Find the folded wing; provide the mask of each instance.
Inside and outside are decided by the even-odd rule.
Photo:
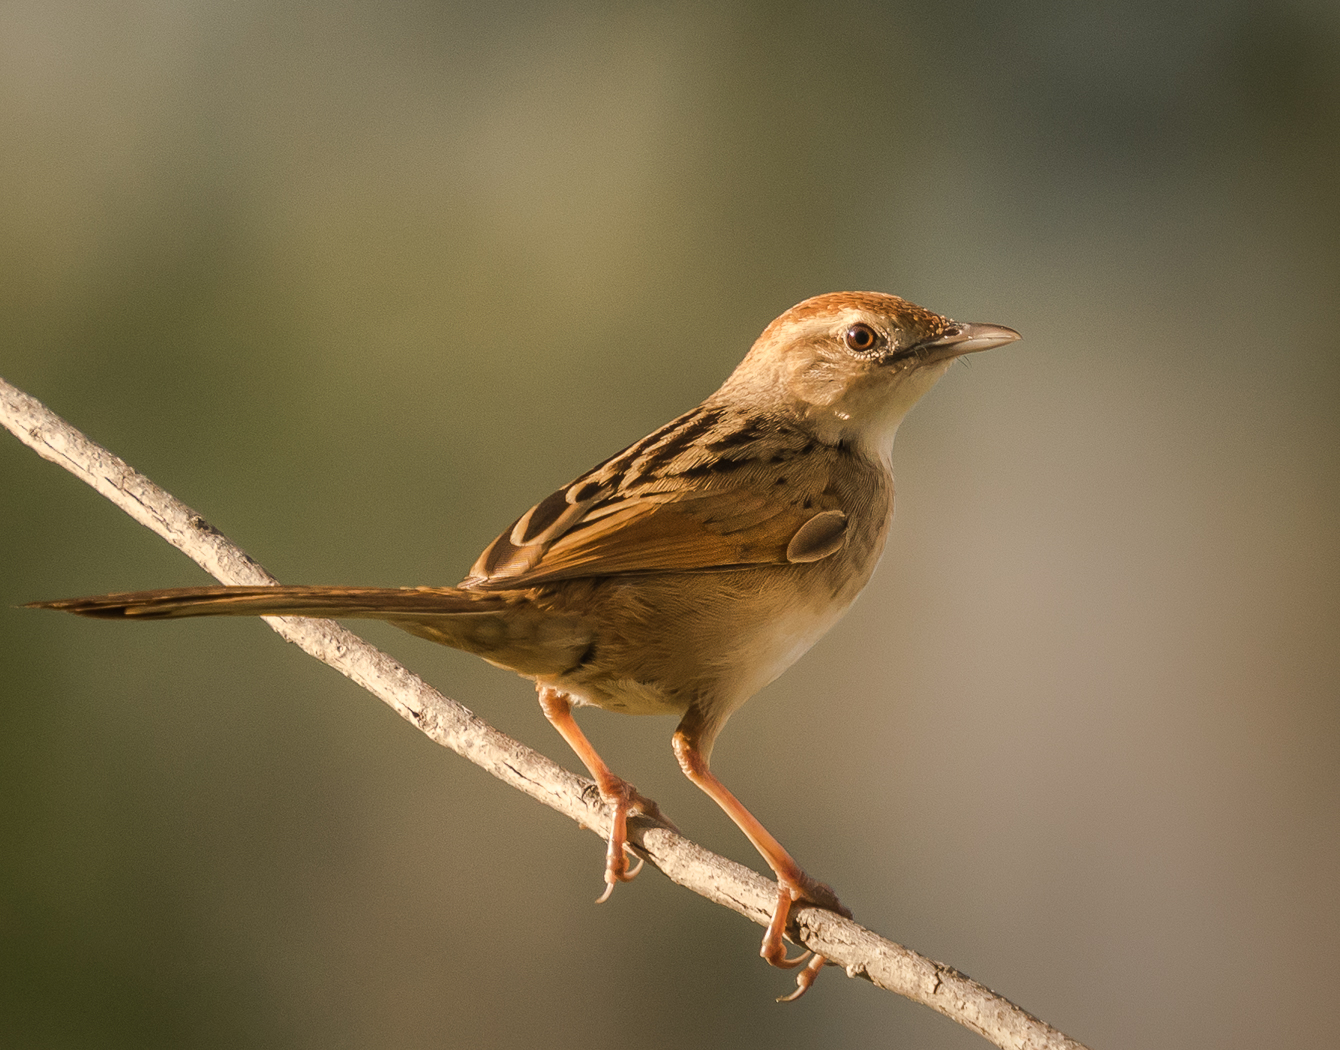
[[[844,542],[846,514],[828,481],[839,451],[816,445],[812,437],[776,422],[754,420],[719,407],[703,406],[678,419],[565,486],[529,510],[483,552],[461,587],[483,590],[519,587],[588,576],[724,570],[754,565],[814,561],[836,552]]]

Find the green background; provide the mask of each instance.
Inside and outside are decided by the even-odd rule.
[[[1026,340],[952,370],[898,436],[899,511],[886,562],[847,620],[731,722],[713,766],[813,874],[831,882],[863,923],[967,972],[1096,1048],[1321,1046],[1333,1035],[1340,927],[1340,15],[1330,2],[613,4],[5,0],[0,18],[0,372],[193,506],[285,581],[381,585],[452,584],[495,533],[540,496],[710,393],[772,316],[810,294],[839,289],[891,290],[953,317],[1015,326]],[[0,438],[0,1044],[16,1047],[981,1047],[981,1040],[932,1013],[830,971],[801,1005],[774,1005],[791,980],[756,959],[759,930],[647,873],[599,908],[601,844],[422,738],[393,714],[253,621],[105,624],[14,608],[35,599],[204,582],[202,572],[53,465]],[[702,842],[755,865],[749,845],[679,774],[668,746],[672,722],[591,713],[582,720],[609,760]],[[375,624],[365,633],[495,724],[574,767],[522,680]]]

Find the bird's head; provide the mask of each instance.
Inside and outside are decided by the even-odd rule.
[[[902,418],[960,356],[1010,343],[1021,337],[1015,330],[991,324],[957,322],[892,295],[870,292],[838,292],[818,296],[800,303],[771,322],[717,395],[761,413],[776,413],[811,426],[827,442],[847,441],[886,456]]]

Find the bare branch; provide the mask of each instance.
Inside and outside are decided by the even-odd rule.
[[[275,632],[359,684],[439,743],[603,837],[608,834],[609,817],[592,784],[490,726],[459,703],[442,695],[392,658],[332,621],[302,618],[265,617]],[[926,958],[829,911],[811,907],[795,908],[793,938],[858,977],[932,1008],[1009,1050],[1085,1050],[1080,1044],[952,968]],[[0,421],[39,455],[65,468],[188,556],[225,585],[272,585],[278,581],[198,514],[47,409],[42,403],[0,379]],[[706,850],[668,828],[644,820],[630,821],[630,840],[671,880],[766,927],[775,901],[775,884],[751,870]]]

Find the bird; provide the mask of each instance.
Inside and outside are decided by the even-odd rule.
[[[963,356],[1012,343],[1021,335],[1003,325],[957,322],[891,294],[837,291],[804,300],[772,321],[721,387],[698,405],[578,477],[526,511],[488,546],[456,587],[209,586],[122,593],[31,604],[91,617],[145,620],[214,615],[283,615],[386,620],[416,636],[472,653],[534,682],[543,713],[587,768],[612,814],[601,898],[637,875],[626,834],[630,816],[666,820],[655,803],[611,771],[579,727],[572,709],[589,705],[620,713],[678,715],[671,745],[682,771],[736,823],[777,876],[777,900],[759,952],[773,967],[800,968],[789,1001],[808,990],[827,960],[813,952],[790,956],[783,941],[793,906],[802,902],[851,916],[829,886],[811,877],[710,769],[712,746],[732,713],[781,674],[837,622],[869,581],[884,548],[895,508],[891,447],[907,411]]]

